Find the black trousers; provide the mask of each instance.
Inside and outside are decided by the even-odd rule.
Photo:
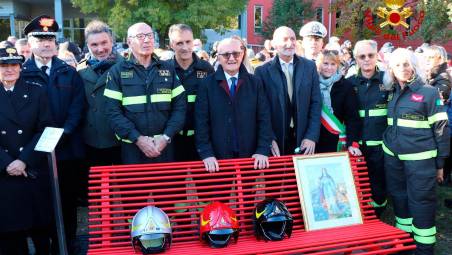
[[[434,255],[433,246],[436,240],[435,238],[436,230],[435,225],[436,203],[436,195],[435,191],[436,183],[436,168],[435,159],[415,160],[408,160],[402,161],[395,157],[385,154],[384,158],[388,190],[394,202],[394,210],[396,218],[396,227],[408,232],[412,233],[416,243],[415,255]]]
[[[200,160],[199,154],[197,152],[195,145],[195,140],[194,135],[189,136],[177,134],[174,138],[175,157],[176,161],[180,162],[189,161],[195,161]]]
[[[386,206],[387,200],[386,184],[385,173],[384,158],[384,154],[383,150],[381,146],[370,146],[362,145],[361,149],[366,160],[371,188],[373,204],[372,205],[378,217],[380,217]]]
[[[0,255],[28,255],[29,253],[27,240],[27,236],[31,237],[34,244],[35,250],[35,255],[50,255],[50,234],[51,230],[48,228],[37,228],[30,231],[20,231],[4,233],[0,233]]]

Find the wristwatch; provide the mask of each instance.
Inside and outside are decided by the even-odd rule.
[[[171,143],[171,138],[165,134],[163,134],[163,138],[168,142],[166,143]]]

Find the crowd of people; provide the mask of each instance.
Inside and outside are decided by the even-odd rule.
[[[69,42],[56,44],[57,21],[45,15],[34,18],[24,29],[25,38],[16,40],[12,37],[0,44],[0,150],[0,216],[5,224],[0,224],[0,254],[28,254],[27,238],[31,238],[38,254],[56,254],[56,235],[54,231],[48,169],[44,156],[33,150],[45,126],[63,128],[64,132],[56,151],[67,243],[74,243],[77,224],[77,198],[86,196],[87,172],[90,166],[202,160],[208,173],[222,171],[218,159],[253,157],[255,170],[269,167],[269,156],[345,151],[355,156],[366,156],[372,192],[372,205],[380,218],[390,195],[394,206],[396,227],[412,234],[417,245],[416,254],[433,254],[435,239],[436,182],[449,183],[452,161],[449,155],[451,141],[448,120],[452,113],[449,101],[452,71],[450,57],[440,45],[424,44],[417,49],[396,48],[387,42],[379,49],[375,40],[345,41],[333,36],[324,46],[327,29],[319,22],[309,22],[300,28],[298,41],[295,31],[286,26],[278,27],[256,55],[241,37],[234,36],[215,43],[210,54],[203,50],[201,40],[194,38],[190,26],[182,24],[172,25],[169,30],[169,50],[154,49],[154,32],[147,23],[134,23],[127,31],[127,49],[115,50],[113,31],[103,21],[93,20],[84,29],[87,52],[82,58],[80,49]]]

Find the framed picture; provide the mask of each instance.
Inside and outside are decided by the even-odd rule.
[[[297,156],[293,157],[299,194],[301,203],[306,231],[323,229],[356,224],[362,224],[362,216],[356,191],[351,167],[347,151],[346,152],[328,153],[304,156]]]

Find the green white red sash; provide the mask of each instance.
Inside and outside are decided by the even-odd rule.
[[[346,143],[346,132],[345,125],[339,121],[335,115],[324,105],[322,105],[321,118],[321,122],[324,127],[331,133],[337,135],[339,135],[339,139],[337,149],[337,151],[341,151],[344,150]]]

